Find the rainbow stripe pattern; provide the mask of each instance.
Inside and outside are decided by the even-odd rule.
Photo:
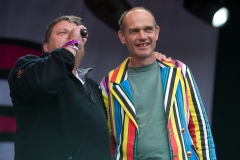
[[[177,60],[167,59],[163,61],[157,61],[161,70],[162,81],[164,92],[164,104],[167,121],[168,135],[169,139],[171,159],[178,160],[216,160],[215,146],[212,135],[211,130],[200,94],[193,76],[189,68],[183,63]],[[127,78],[127,68],[130,58],[128,58],[116,68],[113,70],[105,77],[103,79],[100,84],[101,89],[108,115],[108,124],[111,137],[111,143],[113,159],[116,160],[136,160],[136,154],[138,139],[139,130],[136,118],[136,113],[131,90],[129,82]]]

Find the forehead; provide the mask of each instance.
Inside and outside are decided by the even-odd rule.
[[[148,12],[144,10],[133,10],[126,14],[126,15],[123,21],[124,25],[126,28],[128,27],[132,28],[130,27],[136,27],[147,26],[154,25],[154,19],[152,15]]]
[[[53,28],[53,31],[58,31],[56,30],[64,29],[71,30],[71,29],[76,27],[77,25],[75,23],[67,21],[68,20],[61,20],[63,21],[59,21],[58,24],[57,22]]]

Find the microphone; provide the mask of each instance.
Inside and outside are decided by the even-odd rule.
[[[88,30],[86,29],[81,29],[80,32],[81,36],[84,37],[88,34]]]

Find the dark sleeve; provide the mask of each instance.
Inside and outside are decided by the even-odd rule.
[[[36,103],[44,103],[44,101],[47,101],[59,91],[64,81],[66,81],[68,75],[72,73],[73,68],[75,59],[71,52],[65,49],[55,49],[52,53],[42,58],[33,55],[29,55],[19,58],[16,63],[14,67],[10,73],[8,79],[10,90],[10,94],[13,99],[14,96],[20,99],[28,101],[32,101]]]
[[[102,92],[101,88],[99,86],[99,93],[101,98],[102,108],[105,114],[106,119],[107,121],[107,112],[104,101],[103,102],[103,97],[101,92]]]

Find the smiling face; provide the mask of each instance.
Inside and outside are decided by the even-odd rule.
[[[151,64],[155,59],[153,52],[156,46],[156,41],[157,41],[160,29],[158,26],[155,26],[154,19],[152,15],[148,12],[144,10],[138,9],[137,10],[129,11],[131,12],[127,13],[123,20],[124,29],[124,33],[123,34],[120,30],[118,33],[120,39],[123,44],[126,44],[130,54],[131,58],[130,66],[140,66],[144,65]]]

